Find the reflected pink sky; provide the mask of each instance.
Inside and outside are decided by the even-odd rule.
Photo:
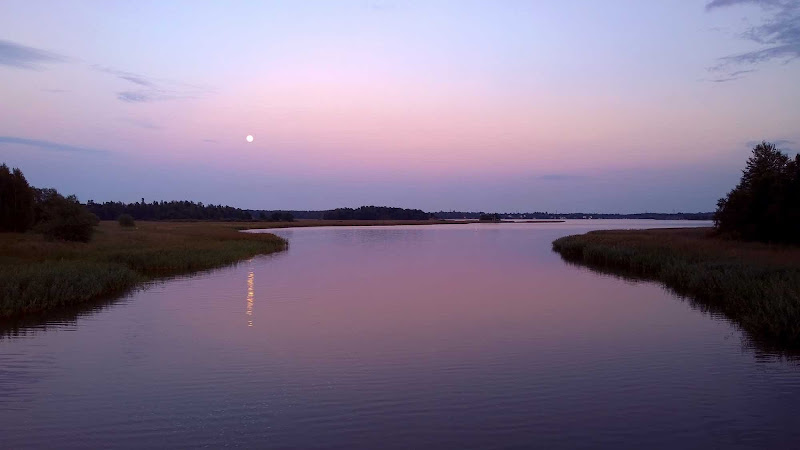
[[[79,448],[90,442],[132,448],[240,445],[244,447],[317,448],[462,448],[527,447],[532,441],[547,448],[575,448],[575,442],[607,442],[609,447],[705,446],[785,447],[798,439],[793,412],[800,395],[796,361],[781,354],[761,353],[728,320],[702,312],[653,282],[630,282],[564,263],[550,248],[553,238],[598,228],[698,226],[698,221],[592,221],[540,224],[490,224],[401,227],[328,227],[278,230],[291,241],[288,250],[221,269],[160,282],[68,322],[26,327],[0,340],[0,361],[5,372],[0,387],[0,426],[8,446],[45,448],[57,440],[62,447]]]

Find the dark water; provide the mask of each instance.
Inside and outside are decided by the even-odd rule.
[[[800,369],[797,362],[755,349],[723,318],[702,313],[653,282],[631,282],[565,264],[549,247],[553,238],[597,228],[691,226],[688,222],[587,221],[562,224],[497,224],[406,227],[301,229],[278,231],[291,242],[287,253],[253,259],[237,266],[159,284],[76,319],[26,327],[0,339],[0,448],[120,448],[228,446],[271,448],[649,448],[797,448],[800,444]]]

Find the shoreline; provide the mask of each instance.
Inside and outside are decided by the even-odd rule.
[[[235,228],[242,231],[264,229],[300,228],[321,227],[336,227],[347,226],[358,227],[381,226],[412,226],[449,225],[490,224],[533,223],[563,223],[567,221],[563,220],[534,220],[518,221],[506,220],[499,222],[480,221],[476,219],[449,220],[342,220],[304,219],[298,219],[292,222],[273,222],[265,221],[261,222],[257,221],[249,222],[213,222],[229,224]]]
[[[291,228],[326,227],[353,226],[393,226],[410,225],[419,226],[449,224],[467,224],[472,222],[465,220],[461,221],[453,220],[335,220],[313,219],[296,219],[295,221],[289,222],[254,221],[238,222],[218,222],[229,224],[239,230],[268,229]]]
[[[597,272],[611,274],[631,279],[656,281],[689,300],[702,310],[720,312],[744,331],[756,342],[783,350],[800,348],[800,247],[726,240],[714,235],[711,228],[669,228],[642,230],[605,230],[563,237],[553,241],[552,247],[566,262],[588,268]]]
[[[233,227],[218,223],[140,222],[131,228],[122,227],[115,222],[104,221],[97,226],[94,238],[88,243],[46,241],[40,234],[26,233],[0,233],[0,317],[4,322],[26,316],[42,315],[64,309],[112,301],[129,292],[155,281],[182,275],[189,275],[234,264],[251,257],[283,251],[288,248],[288,241],[269,233],[252,234],[239,232]]]

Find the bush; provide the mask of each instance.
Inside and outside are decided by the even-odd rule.
[[[81,204],[74,195],[63,197],[54,189],[36,189],[36,215],[37,221],[36,230],[41,233],[49,240],[60,240],[86,242],[90,240],[94,231],[95,219],[85,206]]]
[[[131,215],[127,214],[121,214],[118,218],[118,222],[120,226],[127,227],[134,227],[135,223],[134,219]]]

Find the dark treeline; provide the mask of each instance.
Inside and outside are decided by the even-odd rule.
[[[719,232],[734,238],[767,242],[800,243],[800,174],[800,153],[791,158],[779,151],[774,144],[763,142],[754,148],[738,185],[718,202],[718,208],[714,217],[716,227]]]
[[[364,206],[357,208],[339,208],[331,210],[257,210],[187,201],[155,201],[147,204],[144,200],[132,203],[114,202],[97,203],[90,200],[87,204],[88,209],[102,220],[117,220],[120,215],[127,214],[136,220],[198,220],[243,221],[255,220],[272,221],[292,221],[296,219],[335,220],[418,220],[441,219],[472,219],[479,220],[486,212],[442,211],[430,213],[418,209],[378,206]],[[712,220],[714,212],[689,213],[648,213],[624,214],[584,213],[516,212],[498,214],[501,219],[642,219],[669,220]]]
[[[188,201],[155,201],[148,203],[143,200],[135,203],[113,202],[98,203],[91,200],[87,203],[88,209],[102,220],[116,220],[122,215],[128,215],[137,220],[198,220],[243,221],[255,220],[272,221],[292,221],[296,219],[355,220],[429,220],[433,215],[417,209],[408,209],[387,207],[367,206],[320,211],[311,211],[247,210],[233,207]]]
[[[324,214],[329,210],[250,210],[254,217],[258,217],[262,212],[266,215],[270,215],[277,212],[281,212],[290,214],[296,219],[310,219],[319,220],[323,219]]]
[[[499,217],[503,219],[591,219],[643,219],[666,220],[712,220],[714,213],[710,212],[686,213],[647,213],[625,214],[593,213],[585,213],[581,212],[571,213],[529,212],[527,213],[498,213]],[[445,219],[480,219],[482,215],[487,215],[483,212],[441,211],[432,213],[436,218]]]
[[[90,213],[78,200],[74,195],[64,197],[54,189],[40,189],[30,186],[19,168],[10,169],[6,164],[0,164],[0,231],[21,233],[31,230],[43,234],[48,241],[54,239],[88,242],[94,231],[94,227],[98,222],[98,218]]]
[[[432,214],[418,209],[408,209],[392,207],[367,206],[363,206],[358,208],[339,208],[332,210],[323,212],[323,219],[328,220],[428,220],[434,218]]]
[[[155,201],[148,203],[143,201],[133,203],[113,202],[97,203],[91,200],[87,202],[88,209],[102,220],[117,220],[121,215],[126,214],[137,220],[219,220],[223,221],[232,220],[252,220],[256,218],[248,211],[229,206],[198,203],[187,201]]]

